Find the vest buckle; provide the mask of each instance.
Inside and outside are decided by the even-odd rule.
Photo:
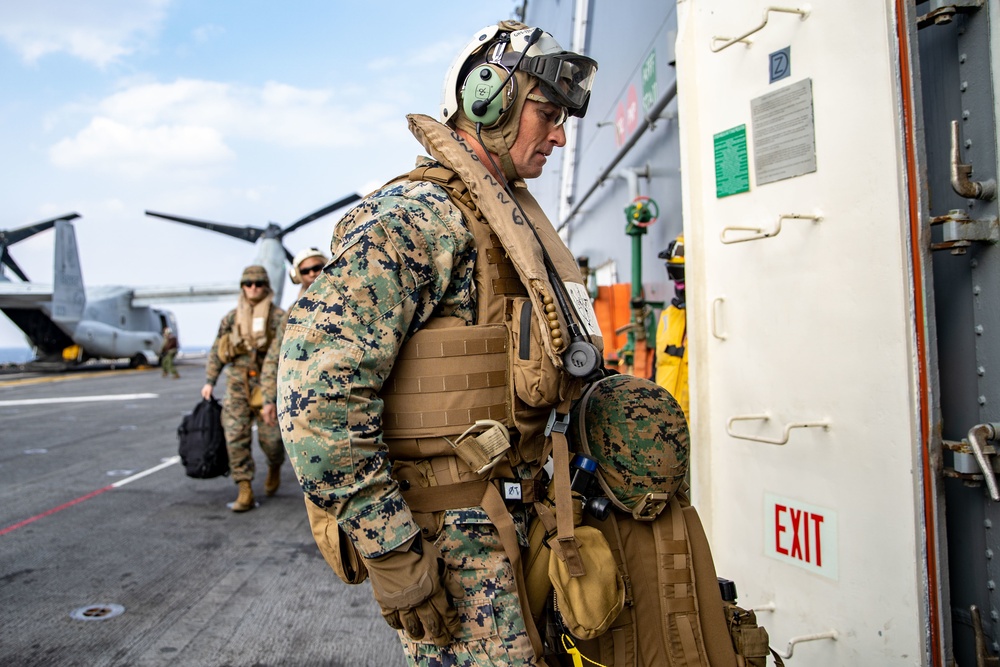
[[[493,468],[511,448],[509,431],[502,423],[492,420],[478,420],[475,424],[464,432],[452,445],[457,456],[467,463],[476,474],[483,474]]]

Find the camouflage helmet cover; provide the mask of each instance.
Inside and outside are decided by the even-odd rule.
[[[263,266],[257,265],[251,265],[244,268],[242,273],[240,282],[242,283],[248,281],[265,281],[270,287],[270,281],[266,270]]]
[[[583,451],[598,462],[600,483],[610,500],[620,509],[630,513],[637,519],[652,519],[661,511],[683,482],[688,466],[690,442],[686,419],[678,403],[668,391],[651,381],[634,376],[621,374],[608,376],[592,384],[573,408],[571,423],[572,441],[580,444]]]

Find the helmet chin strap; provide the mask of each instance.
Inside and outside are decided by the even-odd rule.
[[[453,119],[455,127],[466,132],[471,136],[478,137],[484,149],[496,156],[505,179],[511,181],[520,179],[509,152],[517,138],[521,114],[529,93],[537,85],[537,81],[526,73],[518,71],[514,73],[515,87],[514,99],[506,101],[506,108],[500,120],[494,127],[482,128],[477,132],[476,123],[471,120],[461,110]]]

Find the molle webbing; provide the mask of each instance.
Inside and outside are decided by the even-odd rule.
[[[682,510],[676,498],[670,500],[670,513],[665,521],[653,521],[652,526],[656,549],[664,628],[664,636],[670,638],[666,645],[672,664],[683,665],[708,665],[700,624],[698,602],[693,573],[693,562]]]
[[[426,328],[418,332],[403,346],[391,374],[379,393],[384,401],[384,437],[388,439],[429,437],[457,435],[480,419],[491,419],[510,425],[507,382],[507,335],[505,325],[491,325]]]

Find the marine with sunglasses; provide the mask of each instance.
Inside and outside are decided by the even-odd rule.
[[[287,317],[287,312],[278,334],[269,349],[262,368],[261,377],[264,404],[261,413],[263,420],[270,426],[277,426],[276,395],[276,385],[278,365],[281,343]],[[310,247],[298,252],[294,258],[289,273],[292,283],[301,285],[296,300],[303,296],[319,275],[328,259],[325,253],[318,248]],[[268,489],[269,495],[276,491],[280,482],[280,476],[276,476],[272,484],[268,479]]]
[[[410,130],[428,153],[413,169],[370,194],[337,224],[332,243],[333,258],[307,294],[291,307],[279,361],[278,414],[285,445],[303,491],[313,533],[326,561],[347,584],[368,579],[386,622],[398,631],[408,665],[471,667],[483,665],[544,666],[542,637],[528,607],[521,556],[529,523],[544,495],[542,467],[556,437],[565,445],[564,428],[546,429],[547,420],[558,410],[564,417],[582,385],[563,359],[573,349],[582,359],[600,360],[599,332],[592,333],[593,351],[581,340],[580,321],[596,321],[576,262],[524,182],[540,175],[554,150],[566,144],[564,120],[585,114],[597,65],[592,59],[562,49],[551,34],[511,20],[481,29],[459,53],[446,77],[439,121],[424,115],[409,115]],[[568,553],[577,547],[560,527],[558,545]],[[591,312],[570,317],[562,306],[570,302]],[[568,460],[556,470],[568,479]],[[311,613],[339,613],[335,607]]]
[[[207,400],[212,397],[215,384],[223,369],[227,368],[226,394],[223,400],[222,424],[226,439],[231,479],[238,485],[238,497],[229,505],[233,512],[245,512],[256,506],[251,484],[255,470],[251,449],[252,425],[256,420],[258,442],[268,461],[268,472],[264,491],[270,496],[277,490],[281,467],[285,456],[278,426],[267,424],[261,415],[263,400],[261,369],[272,341],[281,337],[280,329],[286,313],[273,302],[269,278],[265,268],[256,264],[245,268],[241,277],[241,292],[237,307],[223,317],[206,365],[206,382],[201,391],[202,397]]]

